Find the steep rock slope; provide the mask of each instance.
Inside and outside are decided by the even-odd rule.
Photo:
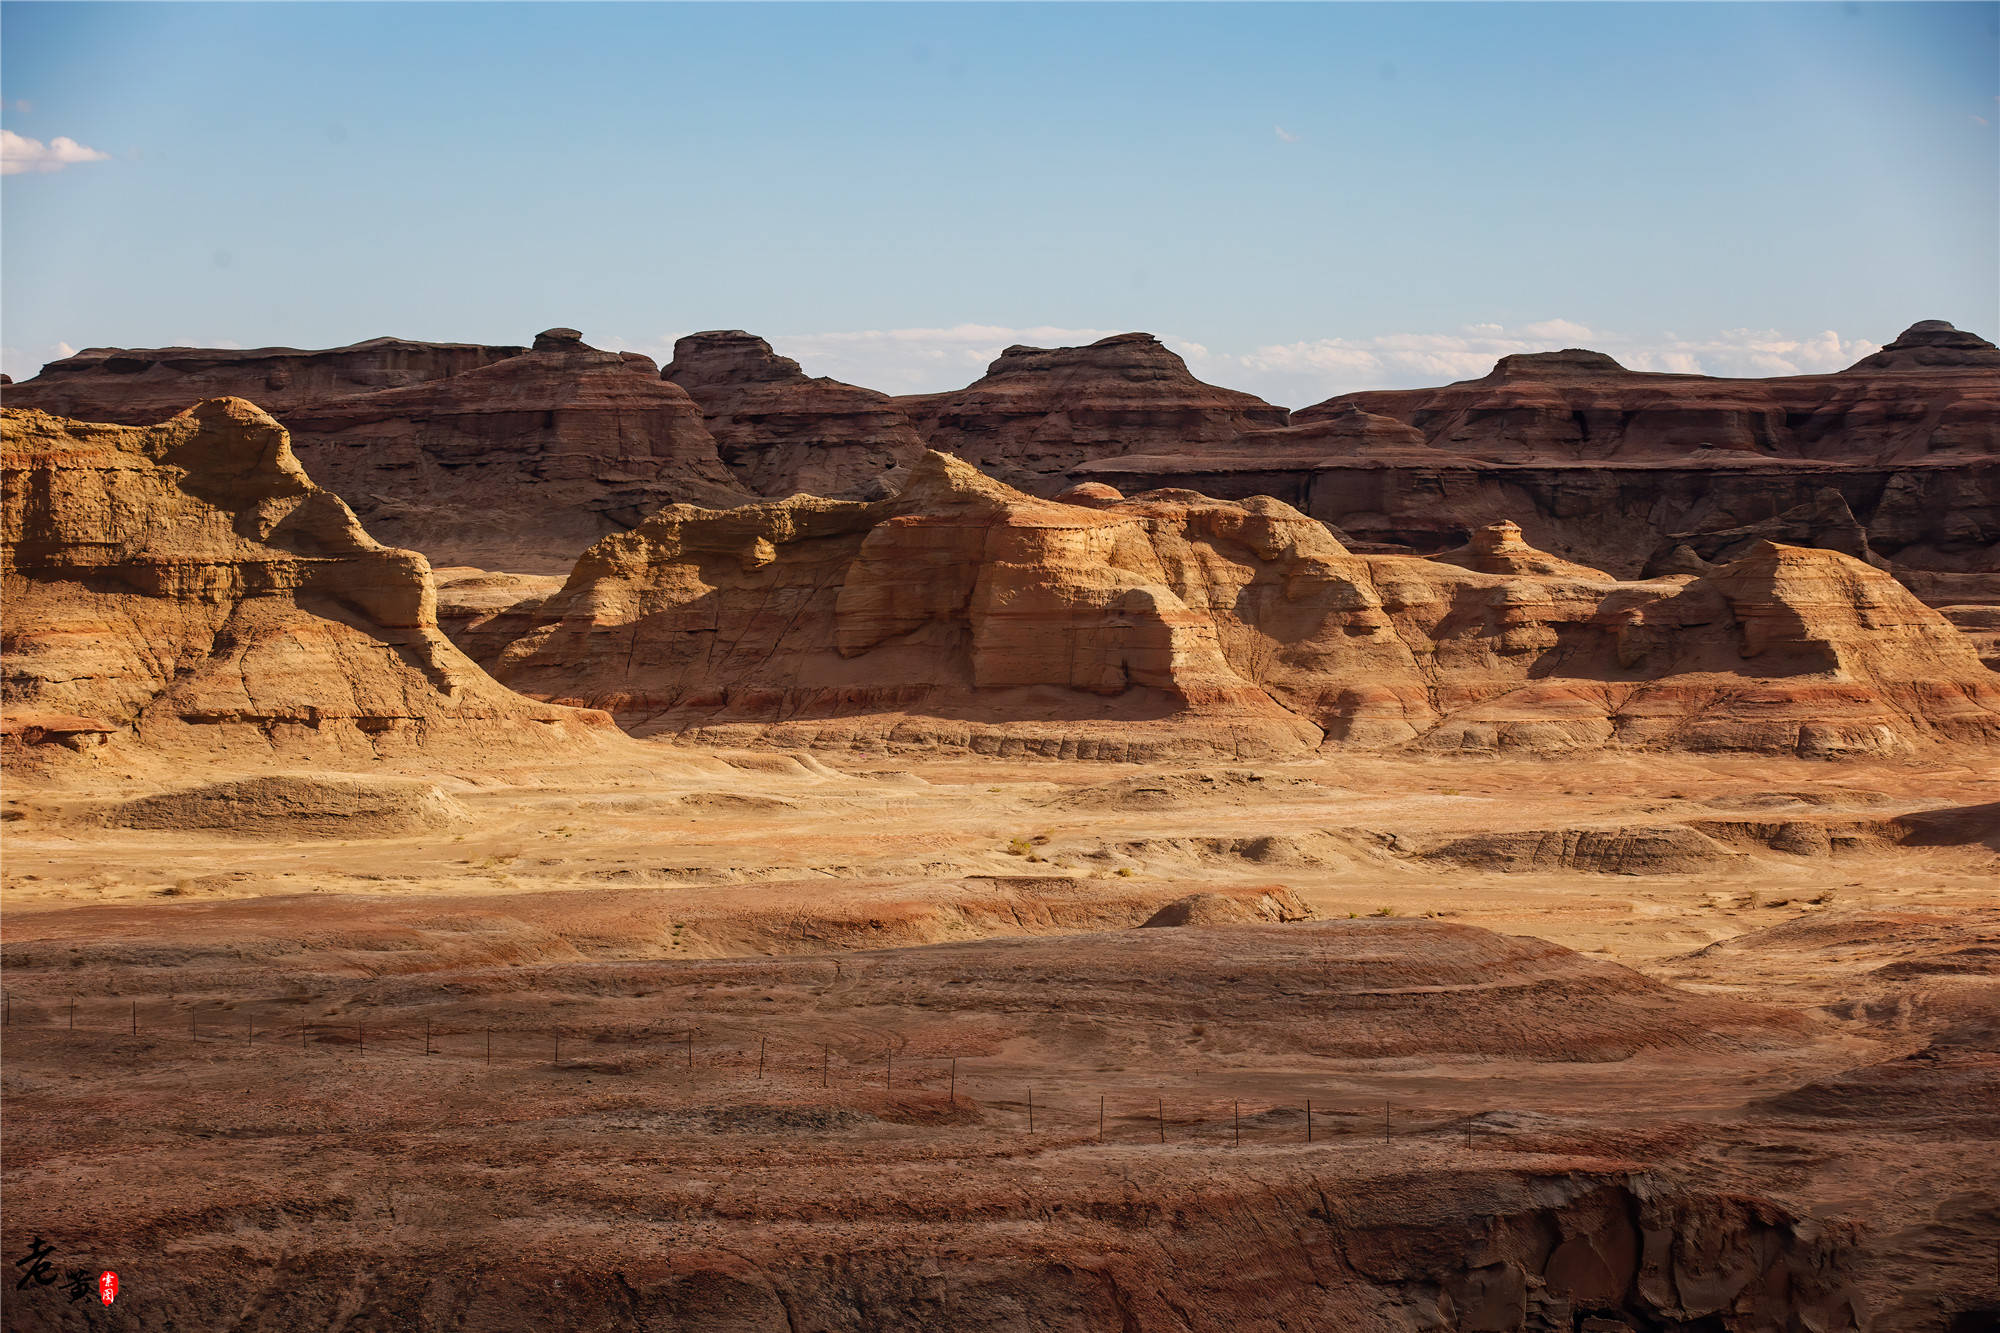
[[[1649,457],[1713,449],[1828,460],[1906,461],[1940,453],[1991,455],[2000,449],[2000,348],[1938,320],[1915,325],[1881,351],[1838,373],[1757,380],[1629,371],[1607,355],[1578,349],[1503,357],[1486,377],[1433,389],[1357,392],[1300,411],[1296,419],[1305,423],[1351,406],[1393,417],[1418,428],[1432,445],[1489,459]]]
[[[1197,448],[1231,441],[1254,429],[1285,426],[1289,413],[1252,395],[1205,384],[1191,375],[1182,359],[1149,334],[1128,332],[1082,347],[1046,349],[1021,346],[1007,348],[979,381],[961,390],[895,399],[930,447],[961,457],[993,476],[1040,494],[1062,489],[1062,474],[1086,460],[1171,446]]]
[[[1463,544],[1475,529],[1507,518],[1519,522],[1532,542],[1559,555],[1629,576],[1687,546],[1711,561],[1757,537],[1833,547],[1907,571],[2000,571],[2000,349],[1936,321],[1916,325],[1882,351],[1839,373],[1755,381],[1633,372],[1603,354],[1579,350],[1505,357],[1488,376],[1433,389],[1356,392],[1296,412],[1289,430],[1252,433],[1229,447],[1137,447],[1076,466],[1072,476],[1132,490],[1181,485],[1230,499],[1268,492],[1349,534],[1367,550],[1431,552]],[[1415,432],[1393,444],[1385,431],[1360,432],[1350,423],[1384,417]],[[1348,422],[1350,439],[1314,449],[1309,431]]]
[[[71,419],[141,425],[163,421],[206,397],[245,397],[277,415],[304,404],[443,378],[524,353],[527,347],[427,342],[384,337],[320,351],[289,348],[228,349],[179,347],[152,349],[90,348],[45,365],[36,377],[13,387],[7,395],[8,406],[36,408]]]
[[[695,403],[642,355],[590,349],[574,329],[550,329],[536,337],[533,348],[416,343],[384,339],[319,353],[267,348],[253,353],[172,348],[162,352],[94,351],[48,366],[36,380],[7,389],[7,403],[81,419],[149,425],[212,395],[244,397],[272,412],[289,429],[299,460],[316,477],[347,498],[369,529],[392,543],[421,550],[437,563],[511,568],[525,572],[564,572],[594,539],[630,527],[664,504],[683,499],[725,506],[752,498],[721,463]]]
[[[302,462],[351,501],[364,523],[391,541],[421,549],[437,563],[544,572],[567,566],[591,541],[635,525],[662,505],[682,500],[729,506],[752,498],[721,463],[695,404],[678,386],[659,381],[648,358],[590,349],[573,330],[549,330],[528,353],[448,378],[301,407],[286,417]]]
[[[899,489],[906,466],[923,452],[925,444],[889,395],[826,378],[808,377],[794,360],[776,355],[766,341],[739,330],[694,333],[675,342],[674,358],[660,375],[685,390],[700,406],[722,459],[748,488],[760,495],[779,497],[801,492],[829,497],[875,499]]]
[[[1902,752],[1940,740],[1986,743],[2000,738],[2000,683],[1963,635],[1880,570],[1837,553],[1768,543],[1706,574],[1628,584],[1535,550],[1504,526],[1482,536],[1458,563],[1352,553],[1322,524],[1267,496],[1235,504],[1175,490],[1068,504],[1032,499],[941,455],[928,454],[896,499],[868,504],[801,498],[721,513],[677,506],[589,551],[560,593],[488,619],[466,641],[502,680],[534,696],[610,709],[635,730],[760,737],[800,744],[942,743],[1087,757],[1291,751],[1314,743],[1559,750],[1610,744],[1810,754]]]
[[[17,408],[5,413],[4,573],[6,602],[4,696],[10,741],[26,753],[36,741],[89,750],[95,740],[167,750],[183,747],[253,759],[286,753],[334,762],[474,745],[486,757],[547,753],[605,733],[604,716],[536,704],[501,688],[452,646],[437,629],[429,567],[421,555],[376,544],[337,496],[313,484],[276,421],[243,400],[218,398],[151,428],[83,424]]]
[[[1207,617],[1191,613],[1172,592],[1142,523],[1132,517],[1031,498],[933,452],[920,459],[898,497],[871,503],[801,497],[718,512],[678,505],[586,552],[560,594],[488,622],[477,638],[501,680],[532,695],[608,708],[638,734],[742,726],[803,741],[931,742],[1120,758],[1187,753],[1283,754],[1313,747],[1320,734],[1229,668]]]

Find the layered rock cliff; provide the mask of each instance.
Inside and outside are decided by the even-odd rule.
[[[1628,371],[1603,354],[1578,350],[1505,357],[1486,377],[1433,389],[1357,392],[1297,412],[1289,429],[1250,433],[1227,447],[1139,448],[1077,465],[1071,476],[1130,490],[1180,485],[1229,499],[1271,493],[1348,534],[1363,550],[1432,552],[1463,545],[1477,528],[1515,520],[1537,548],[1627,577],[1668,564],[1680,546],[1712,562],[1764,538],[1832,547],[1904,572],[2000,573],[2000,350],[1972,335],[1932,322],[1917,326],[1875,355],[1840,373],[1750,381]],[[1337,427],[1346,437],[1314,438]]]
[[[7,405],[34,408],[73,419],[143,425],[163,421],[206,397],[244,397],[279,415],[298,405],[440,379],[515,356],[529,350],[522,346],[427,342],[383,337],[332,349],[312,350],[279,347],[247,349],[173,347],[154,349],[90,348],[45,365],[36,377],[12,388]]]
[[[569,328],[539,334],[532,348],[413,343],[384,339],[326,352],[91,352],[47,367],[38,379],[8,389],[6,401],[84,419],[140,424],[163,419],[212,394],[240,396],[268,407],[290,431],[296,453],[310,472],[347,498],[369,529],[394,544],[420,549],[437,562],[545,572],[565,571],[588,544],[680,499],[725,506],[752,498],[720,461],[695,403],[641,354],[598,351]]]
[[[286,416],[302,461],[349,501],[365,524],[389,541],[422,549],[438,563],[547,573],[572,563],[578,552],[603,535],[628,529],[662,506],[681,500],[729,506],[752,498],[721,463],[695,404],[678,386],[661,381],[648,358],[591,349],[573,330],[551,330],[524,354],[448,378],[301,407]]]
[[[1109,758],[1176,753],[1287,753],[1311,748],[1320,735],[1229,668],[1206,616],[1192,615],[1174,594],[1142,524],[1132,517],[1035,499],[994,482],[960,461],[930,452],[918,462],[898,497],[871,503],[801,497],[718,512],[677,505],[588,551],[559,594],[488,622],[478,639],[502,681],[534,696],[608,708],[634,733],[713,731],[735,726],[806,742],[849,736],[876,742],[951,743]]]
[[[1073,348],[1009,347],[991,364],[985,376],[963,390],[895,399],[931,448],[952,454],[1013,485],[1043,494],[1063,488],[1062,474],[1090,459],[1151,451],[1164,446],[1194,450],[1234,440],[1254,429],[1285,426],[1289,413],[1251,395],[1206,384],[1191,375],[1182,359],[1148,333],[1126,333]]]
[[[780,497],[800,492],[836,498],[880,499],[900,488],[906,466],[924,451],[923,440],[889,395],[826,378],[808,377],[794,360],[776,355],[766,340],[735,330],[698,333],[679,339],[662,377],[682,387],[700,406],[722,459],[748,488],[760,495]]]
[[[872,504],[800,498],[717,513],[678,505],[587,552],[561,593],[485,621],[473,648],[503,681],[534,696],[610,709],[633,730],[834,745],[920,743],[1091,757],[1290,752],[1325,744],[1560,750],[1613,744],[1822,755],[1911,751],[1937,741],[2000,742],[2000,683],[1963,635],[1879,569],[1834,552],[1767,543],[1704,574],[1626,583],[1535,550],[1505,526],[1484,534],[1452,562],[1353,553],[1322,524],[1268,496],[1234,504],[1172,489],[1125,500],[1098,491],[1070,504],[1032,499],[941,455],[928,454],[898,497]]]
[[[9,741],[26,751],[51,743],[82,751],[101,741],[169,750],[186,745],[241,759],[289,753],[325,761],[366,760],[465,744],[499,757],[552,752],[606,734],[608,718],[528,701],[498,686],[439,633],[428,564],[417,552],[385,548],[368,536],[342,501],[307,477],[278,422],[244,400],[218,398],[151,428],[83,424],[20,408],[4,413],[5,498],[0,553],[7,608],[3,687]]]

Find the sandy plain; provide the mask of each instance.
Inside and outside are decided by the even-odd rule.
[[[125,1291],[111,1311],[67,1300],[62,1283],[9,1292],[8,1328],[1977,1329],[2000,1317],[2000,901],[2000,775],[1974,763],[1811,762],[1682,755],[1563,760],[1368,756],[1201,770],[916,756],[702,752],[649,742],[594,764],[360,779],[347,807],[273,804],[266,825],[189,830],[186,805],[144,813],[186,780],[163,768],[11,791],[6,808],[5,1241],[10,1261],[46,1238],[56,1270],[116,1268]]]

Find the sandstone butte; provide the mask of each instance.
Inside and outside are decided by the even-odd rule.
[[[565,570],[591,541],[635,524],[674,499],[728,505],[753,498],[721,463],[694,402],[677,385],[660,380],[649,357],[590,349],[575,330],[551,329],[528,349],[376,340],[324,353],[269,349],[253,353],[91,351],[49,366],[34,381],[8,389],[8,403],[91,420],[149,425],[216,393],[265,402],[287,428],[305,468],[348,500],[367,527],[388,541],[422,550],[436,562],[543,572]]]
[[[1352,553],[1320,523],[1268,496],[1230,503],[1175,489],[1115,501],[1099,486],[1073,504],[1031,497],[935,451],[919,459],[899,496],[874,503],[800,497],[716,512],[677,504],[588,550],[559,592],[485,620],[464,642],[505,683],[534,697],[607,710],[636,734],[677,733],[697,740],[832,746],[964,745],[985,752],[1124,759],[1301,754],[1323,745],[1559,752],[1607,745],[1823,755],[1907,753],[1937,742],[2000,742],[2000,683],[1961,634],[1883,571],[1840,553],[1767,542],[1707,572],[1626,583],[1531,549],[1507,526],[1485,532],[1452,561]]]
[[[1225,498],[1272,494],[1336,528],[1361,550],[1433,552],[1464,543],[1472,530],[1500,520],[1517,521],[1535,547],[1625,576],[1731,560],[1765,540],[1833,548],[1891,569],[1935,606],[2000,601],[2000,348],[1940,321],[1925,321],[1844,372],[1765,379],[1631,372],[1605,354],[1578,349],[1503,357],[1486,377],[1436,388],[1352,393],[1297,411],[1286,427],[1195,448],[1136,448],[1078,465],[1072,475],[1128,490],[1177,485]]]
[[[1289,412],[1249,394],[1208,385],[1192,376],[1182,359],[1148,333],[1124,333],[1082,347],[1047,349],[1016,345],[1003,351],[980,380],[961,390],[895,399],[931,448],[952,454],[1018,487],[1044,494],[1063,489],[1065,473],[1090,460],[1162,449],[1198,451],[1235,440],[1256,429],[1285,426]]]
[[[300,457],[384,538],[423,550],[437,562],[560,575],[596,537],[631,528],[666,502],[719,506],[801,491],[872,500],[894,488],[922,440],[1036,495],[1095,480],[1128,491],[1183,487],[1228,500],[1269,494],[1328,524],[1357,552],[1430,554],[1462,546],[1483,526],[1514,520],[1537,549],[1624,577],[1702,572],[1769,541],[1837,550],[1889,570],[2000,661],[2000,349],[1973,334],[1927,320],[1844,372],[1764,380],[1630,372],[1606,355],[1579,349],[1504,357],[1488,376],[1439,388],[1352,393],[1295,413],[1194,379],[1181,359],[1148,334],[1124,334],[1078,348],[1008,348],[977,383],[957,391],[897,398],[814,378],[740,330],[683,338],[660,383],[646,357],[587,350],[573,330],[550,330],[533,349],[379,340],[324,352],[90,349],[7,391],[8,402],[88,419],[150,424],[209,394],[230,393],[263,403],[293,429]]]
[[[278,422],[243,400],[218,398],[149,428],[70,422],[27,408],[4,412],[5,502],[0,551],[6,601],[4,701],[6,739],[14,758],[57,763],[140,748],[254,762],[287,756],[338,763],[414,754],[446,762],[455,746],[495,760],[568,752],[613,734],[604,715],[537,704],[499,686],[453,646],[437,627],[430,571],[424,556],[374,542],[339,498],[307,477]]]
[[[876,499],[892,493],[901,485],[904,470],[925,448],[912,422],[888,395],[830,379],[808,377],[795,360],[776,355],[767,341],[740,330],[699,332],[679,339],[661,377],[681,387],[700,406],[721,458],[750,490],[766,497],[803,493],[840,498]]]

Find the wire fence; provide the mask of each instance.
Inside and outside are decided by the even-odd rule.
[[[654,1072],[683,1087],[765,1086],[773,1091],[858,1093],[979,1111],[984,1119],[1013,1117],[1022,1132],[1108,1142],[1201,1142],[1248,1143],[1460,1138],[1467,1149],[1505,1134],[1487,1111],[1440,1111],[1324,1093],[1282,1099],[1220,1097],[1189,1092],[1076,1091],[1106,1078],[1103,1069],[1046,1067],[997,1075],[969,1057],[899,1052],[891,1041],[865,1051],[851,1038],[813,1041],[737,1018],[638,1026],[531,1024],[447,1016],[422,1022],[370,1022],[367,1018],[315,1019],[287,1013],[322,996],[248,1001],[52,999],[7,995],[0,999],[0,1028],[10,1037],[45,1035],[139,1039],[150,1052],[199,1049],[302,1058],[329,1055],[375,1061],[435,1061],[448,1066],[522,1067],[628,1073]],[[1270,1082],[1265,1071],[1242,1071],[1245,1081]],[[1224,1077],[1235,1071],[1209,1070],[1208,1077]]]

